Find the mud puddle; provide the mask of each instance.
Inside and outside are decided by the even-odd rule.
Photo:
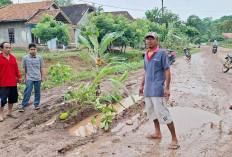
[[[137,131],[132,131],[139,125],[137,122],[139,118],[138,114],[131,118],[133,125],[126,125],[126,121],[122,123],[120,123],[114,128],[110,131],[114,132],[112,136],[103,137],[97,141],[84,146],[72,151],[71,153],[67,154],[67,156],[76,156],[74,155],[83,156],[91,156],[95,154],[97,156],[123,156],[133,157],[138,156],[168,156],[170,152],[167,148],[171,140],[170,134],[166,125],[161,125],[161,129],[163,134],[162,140],[149,140],[144,137],[147,134],[153,133],[154,130],[152,122],[147,122],[140,126]],[[189,107],[172,107],[174,108],[169,108],[175,124],[177,135],[179,138],[180,145],[183,146],[185,141],[186,136],[194,130],[198,130],[212,128],[206,132],[210,135],[215,133],[219,128],[221,119],[218,115],[202,110]],[[198,140],[197,134],[196,136],[191,137],[191,140]]]
[[[84,137],[92,134],[96,132],[99,127],[101,123],[101,119],[103,115],[103,113],[99,113],[101,114],[96,114],[85,119],[70,129],[69,132],[71,135]],[[117,111],[117,114],[121,113],[122,111],[126,109],[130,106],[133,105],[133,101],[132,101],[131,97],[130,97],[123,99],[121,102],[124,107],[123,107],[118,103],[113,106]],[[138,96],[139,95],[134,95],[135,102],[141,99],[143,98]],[[94,124],[91,123],[91,121],[95,116],[96,118],[96,123]]]

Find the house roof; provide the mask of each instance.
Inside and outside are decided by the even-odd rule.
[[[27,3],[13,4],[7,5],[1,8],[0,9],[0,22],[9,21],[25,21],[31,18],[32,17],[41,9],[47,10],[48,9],[52,6],[56,9],[60,8],[54,3],[56,2],[52,1],[45,1],[43,2],[37,2]]]
[[[126,11],[117,11],[113,12],[104,12],[107,14],[112,14],[114,16],[119,16],[119,15],[123,16],[128,19],[134,21],[135,19]]]
[[[67,16],[59,9],[54,9],[52,10],[41,10],[27,22],[25,23],[27,24],[31,24],[40,23],[41,21],[41,17],[44,15],[51,15],[53,18],[54,19],[58,20],[56,21],[61,21],[67,23],[71,23],[71,22]]]
[[[232,33],[223,33],[221,34],[225,37],[223,38],[232,39]]]
[[[60,7],[65,14],[67,15],[74,25],[78,24],[85,13],[87,11],[90,9],[90,10],[94,11],[94,7],[88,4],[73,4],[75,5],[64,6],[60,6]]]

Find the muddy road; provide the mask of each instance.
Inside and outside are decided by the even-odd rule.
[[[77,117],[63,121],[58,119],[54,120],[59,114],[75,106],[73,103],[68,103],[62,104],[61,96],[66,87],[58,87],[44,91],[41,104],[42,110],[35,112],[32,105],[29,106],[26,112],[20,115],[20,119],[15,120],[7,119],[2,123],[0,123],[0,156],[64,156],[73,157],[77,156],[90,157],[94,156],[107,157],[111,156],[122,157],[138,157],[142,156],[151,157],[162,157],[166,156],[175,157],[199,157],[204,156],[211,157],[230,157],[232,153],[232,111],[228,109],[232,102],[232,70],[225,74],[221,72],[222,67],[221,60],[225,57],[227,53],[232,51],[228,49],[219,48],[217,54],[212,54],[210,48],[206,47],[202,47],[200,53],[193,54],[190,61],[180,56],[171,68],[172,77],[171,88],[171,97],[168,105],[174,121],[179,142],[181,147],[177,150],[168,150],[171,138],[168,128],[163,124],[161,128],[163,135],[162,140],[149,140],[144,137],[147,133],[154,133],[153,123],[148,120],[144,111],[144,103],[143,98],[137,102],[138,108],[135,112],[132,106],[117,115],[114,122],[111,127],[109,132],[105,132],[100,130],[90,136],[84,137],[74,136],[69,134],[69,129],[76,125],[80,121],[96,113],[92,108],[86,107],[81,108]],[[142,69],[130,72],[127,84],[127,87],[133,92],[138,91],[143,70]],[[110,89],[106,84],[102,84],[103,88],[109,91]],[[19,105],[15,105],[15,110],[18,106]],[[76,87],[79,83],[74,84]]]

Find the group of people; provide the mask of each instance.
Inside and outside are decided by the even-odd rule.
[[[146,135],[147,138],[159,139],[163,138],[160,129],[160,123],[166,124],[170,130],[172,137],[172,141],[168,148],[173,149],[177,149],[180,147],[176,136],[174,124],[173,122],[166,103],[169,99],[170,93],[169,88],[171,77],[167,54],[163,49],[159,48],[158,43],[158,35],[154,32],[149,32],[146,37],[146,44],[149,48],[145,55],[144,60],[144,70],[145,70],[142,82],[140,87],[139,94],[145,96],[145,100],[147,113],[149,118],[154,121],[155,129],[155,133],[153,134]],[[8,102],[8,112],[6,116],[13,118],[18,118],[18,116],[13,113],[13,104],[18,102],[17,79],[19,83],[23,82],[26,86],[21,106],[18,112],[24,112],[30,98],[33,87],[34,87],[35,94],[34,105],[36,110],[40,109],[39,105],[40,103],[40,87],[43,80],[44,75],[43,68],[45,66],[42,57],[36,54],[37,49],[35,44],[29,44],[28,48],[30,53],[22,58],[22,64],[24,80],[22,82],[22,78],[20,74],[16,59],[11,53],[11,44],[8,42],[3,42],[0,46],[1,47],[0,60],[0,122],[4,122],[4,107]],[[164,86],[165,81],[166,82],[165,89]]]
[[[158,35],[154,32],[149,32],[146,37],[146,44],[149,48],[145,55],[144,60],[144,70],[145,70],[142,82],[139,91],[139,95],[144,95],[145,97],[146,108],[148,117],[154,122],[155,128],[155,133],[146,135],[146,138],[158,139],[162,138],[160,127],[160,123],[167,124],[172,136],[172,141],[168,148],[173,149],[177,149],[180,147],[176,136],[174,124],[171,116],[169,111],[167,107],[167,101],[169,100],[170,90],[169,92],[171,76],[170,71],[170,67],[166,51],[158,47]],[[13,118],[18,118],[18,116],[13,113],[13,104],[18,102],[17,79],[19,83],[22,83],[22,78],[20,74],[16,59],[11,53],[11,44],[8,42],[4,42],[1,44],[0,63],[0,104],[0,122],[4,121],[4,114],[3,110],[6,103],[8,103],[8,111],[7,116]],[[29,44],[29,54],[23,57],[22,64],[24,80],[23,82],[26,86],[21,106],[19,110],[20,112],[24,112],[30,98],[33,87],[35,92],[35,97],[34,102],[35,110],[39,110],[40,98],[40,87],[43,80],[44,73],[43,72],[44,62],[41,56],[36,55],[37,50],[35,44]]]
[[[1,50],[0,57],[0,122],[4,122],[4,107],[8,102],[8,111],[6,116],[15,119],[19,117],[13,113],[13,104],[18,102],[17,79],[19,83],[24,83],[26,86],[21,106],[19,109],[19,112],[24,112],[30,98],[34,86],[34,91],[35,97],[34,102],[35,110],[41,109],[39,108],[40,101],[40,92],[41,82],[43,82],[43,75],[44,77],[43,68],[45,65],[43,60],[41,56],[37,55],[37,49],[35,44],[29,44],[28,48],[29,50],[29,54],[23,57],[22,62],[24,80],[23,82],[21,77],[16,59],[11,53],[11,44],[8,42],[3,42],[0,46]]]
[[[159,39],[157,33],[153,32],[149,32],[146,36],[146,45],[149,47],[144,57],[144,72],[142,82],[140,86],[139,93],[140,96],[145,96],[146,111],[148,118],[154,122],[155,132],[151,134],[144,136],[147,138],[158,139],[162,138],[160,127],[160,123],[166,124],[170,131],[172,137],[172,141],[168,148],[173,149],[178,149],[180,146],[178,140],[176,136],[174,124],[171,116],[169,111],[167,107],[167,102],[170,96],[170,84],[171,78],[170,67],[166,51],[160,48],[158,44]],[[4,117],[3,110],[5,105],[8,101],[8,111],[7,116],[13,118],[19,118],[12,112],[13,104],[18,101],[17,83],[17,78],[20,84],[22,80],[15,57],[11,53],[11,44],[7,42],[3,42],[1,45],[2,52],[0,54],[0,104],[0,122],[4,121]],[[22,64],[24,80],[24,84],[26,84],[24,95],[21,106],[19,110],[20,112],[24,112],[30,98],[33,86],[35,90],[35,94],[34,105],[37,111],[40,107],[39,108],[40,100],[40,87],[43,80],[44,73],[43,72],[44,62],[41,56],[36,55],[37,50],[35,44],[29,44],[29,54],[23,57]]]

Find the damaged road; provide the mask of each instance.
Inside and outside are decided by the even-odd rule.
[[[147,133],[153,133],[154,127],[152,123],[148,120],[144,111],[145,107],[143,98],[137,102],[138,106],[137,110],[132,106],[118,114],[110,128],[109,133],[99,129],[96,133],[86,137],[73,136],[69,134],[69,129],[77,124],[84,119],[97,113],[92,108],[86,107],[81,108],[77,117],[68,119],[64,121],[57,119],[54,123],[50,121],[50,125],[41,125],[46,122],[73,107],[75,107],[75,103],[62,104],[61,96],[64,91],[64,87],[56,87],[52,89],[44,91],[41,102],[42,106],[42,110],[37,112],[33,110],[33,106],[31,104],[26,112],[21,115],[20,119],[16,120],[7,119],[2,123],[0,123],[0,156],[75,156],[99,156],[103,157],[114,156],[118,157],[125,156],[129,157],[152,156],[170,156],[174,157],[185,156],[195,157],[202,156],[229,157],[232,153],[232,111],[228,109],[232,102],[231,92],[232,86],[232,70],[225,74],[221,71],[222,66],[221,61],[230,50],[228,49],[219,48],[217,54],[212,54],[210,47],[202,47],[202,51],[192,55],[192,59],[188,60],[184,57],[179,57],[175,63],[171,66],[172,79],[171,86],[171,97],[168,105],[173,118],[177,134],[181,147],[177,150],[168,150],[168,146],[171,140],[171,136],[166,126],[162,125],[161,129],[164,137],[160,140],[149,140],[144,137]],[[129,73],[127,87],[133,92],[137,92],[142,78],[143,68]],[[103,88],[108,89],[106,85],[102,84]]]

